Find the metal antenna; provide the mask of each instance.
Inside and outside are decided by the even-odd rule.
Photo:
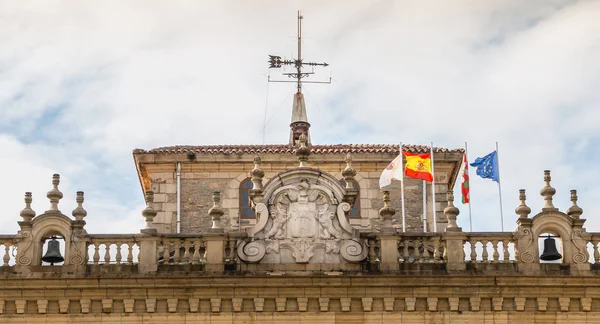
[[[303,17],[298,10],[298,34],[297,38],[298,42],[298,51],[296,59],[289,60],[283,59],[279,56],[269,55],[269,68],[280,68],[285,65],[292,65],[296,68],[296,72],[290,73],[283,73],[283,75],[287,75],[289,79],[297,79],[294,81],[289,81],[271,80],[269,75],[268,82],[292,82],[297,83],[297,91],[301,93],[302,83],[331,83],[331,77],[328,82],[318,81],[303,81],[301,80],[315,73],[313,72],[303,72],[302,69],[305,66],[321,66],[326,67],[330,64],[325,63],[307,62],[303,62],[301,50],[302,24]]]

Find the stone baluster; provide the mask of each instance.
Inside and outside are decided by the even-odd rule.
[[[403,237],[403,256],[404,262],[409,262],[410,258],[409,247],[409,240],[405,237]]]
[[[94,243],[94,248],[93,263],[94,265],[98,265],[99,264],[100,256],[99,250],[100,244],[95,242]]]
[[[9,253],[10,247],[13,245],[9,242],[4,241],[4,248],[3,265],[5,267],[9,266],[10,258],[10,251]]]
[[[573,219],[579,219],[583,212],[582,208],[577,205],[578,196],[577,195],[577,190],[571,190],[570,193],[570,199],[572,203],[572,206],[567,209],[567,215],[568,215]]]
[[[477,261],[477,256],[476,247],[477,241],[472,239],[469,241],[470,245],[470,261],[474,263],[475,262]]]
[[[553,202],[553,196],[556,192],[556,190],[550,185],[551,179],[550,170],[544,170],[544,179],[545,185],[542,189],[541,188],[540,195],[544,197],[544,206],[541,210],[545,212],[548,211],[556,211],[559,209],[554,207]]]
[[[116,254],[115,258],[116,264],[120,265],[122,260],[122,255],[121,251],[122,243],[120,242],[116,242]]]
[[[105,248],[104,259],[104,264],[110,264],[111,258],[110,254],[110,250],[111,244],[110,243],[106,243],[104,244]]]
[[[600,240],[592,240],[593,249],[594,263],[596,264],[600,263],[600,252],[598,248],[598,244],[600,243]]]
[[[50,201],[50,208],[47,212],[60,212],[58,208],[58,204],[60,200],[63,196],[62,192],[59,191],[58,186],[60,182],[60,175],[58,174],[54,174],[52,180],[53,188],[47,193],[47,197]]]
[[[128,242],[127,244],[128,248],[127,263],[129,264],[133,264],[133,246],[136,244],[133,242]]]
[[[180,251],[181,243],[180,239],[174,239],[174,240],[170,242],[173,244],[174,254],[173,256],[174,264],[180,264],[181,259],[180,255]]]
[[[191,243],[189,240],[185,240],[184,243],[184,252],[183,259],[185,264],[191,263],[191,256],[190,251],[191,247]]]
[[[497,240],[491,240],[493,251],[492,257],[494,263],[498,263],[499,259],[498,244],[499,241]]]
[[[442,260],[441,254],[440,252],[441,246],[441,242],[440,237],[436,237],[434,240],[434,245],[433,262],[441,262]]]
[[[482,246],[482,262],[486,263],[489,261],[488,250],[488,246],[487,246],[489,241],[485,239],[483,239],[481,240]]]
[[[194,251],[192,257],[192,263],[195,264],[199,263],[200,259],[200,247],[201,243],[199,240],[195,240],[197,241],[194,241]]]
[[[503,262],[509,262],[510,260],[509,248],[508,247],[510,240],[502,240],[503,250]]]
[[[209,209],[208,213],[211,217],[212,221],[212,224],[211,231],[218,232],[223,232],[223,229],[221,225],[221,217],[223,216],[224,212],[220,207],[220,192],[218,191],[214,191],[212,197],[213,202],[213,206]]]

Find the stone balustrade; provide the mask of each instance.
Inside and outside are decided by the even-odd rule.
[[[14,264],[15,257],[13,255],[15,249],[14,240],[14,236],[10,235],[0,235],[0,256],[2,256],[2,262],[0,263],[0,267],[7,267],[10,265]]]
[[[124,234],[97,234],[88,236],[87,247],[88,245],[86,262],[93,265],[104,264],[135,264],[139,262],[139,243],[136,235]]]
[[[556,237],[561,254],[560,263],[580,272],[599,270],[590,265],[600,263],[600,233],[587,233],[583,227],[585,220],[580,217],[584,211],[577,205],[577,191],[571,190],[572,206],[563,213],[553,206],[552,199],[555,192],[550,185],[550,172],[546,171],[544,177],[545,185],[541,192],[545,202],[542,211],[533,217],[529,217],[531,210],[526,204],[525,190],[520,190],[520,204],[516,209],[518,227],[514,232],[463,232],[457,223],[458,209],[454,207],[452,191],[448,193],[448,207],[443,211],[449,222],[444,232],[430,233],[401,233],[390,221],[396,210],[390,206],[389,192],[383,192],[384,206],[379,212],[383,220],[381,229],[362,233],[354,239],[357,246],[367,251],[362,262],[367,266],[338,268],[333,265],[319,267],[306,261],[309,266],[286,267],[282,265],[265,263],[253,270],[265,270],[326,271],[323,269],[350,271],[400,272],[404,271],[427,270],[453,272],[498,270],[528,274],[545,271],[540,258],[540,236],[550,234]],[[146,207],[142,212],[147,226],[137,234],[88,234],[84,227],[87,214],[83,206],[83,192],[77,192],[76,198],[78,205],[73,212],[74,219],[61,213],[58,206],[62,194],[58,188],[60,177],[55,174],[52,181],[53,187],[48,193],[51,208],[39,216],[31,209],[32,193],[25,193],[25,208],[21,211],[20,232],[14,235],[0,235],[0,266],[4,272],[29,273],[33,271],[47,272],[62,266],[70,272],[89,272],[88,264],[96,267],[129,265],[134,272],[155,273],[166,267],[191,266],[191,270],[208,272],[247,271],[251,268],[240,266],[246,261],[240,260],[238,247],[245,244],[249,250],[243,253],[252,253],[256,232],[229,232],[215,220],[215,227],[202,233],[180,234],[159,234],[151,225],[156,213],[152,208],[153,194],[149,191],[146,196]],[[54,236],[58,237],[62,245],[65,261],[51,267],[41,262],[44,241]],[[213,195],[214,205],[211,212],[216,220],[220,217],[219,195],[216,191]],[[512,264],[494,268],[493,264]],[[328,250],[336,251],[333,244]]]
[[[398,235],[398,252],[399,256],[398,261],[400,263],[444,263],[445,242],[443,236],[439,233],[403,233]]]
[[[467,238],[465,241],[465,261],[475,263],[475,262],[486,263],[509,263],[515,261],[514,242],[513,233],[504,232],[482,232],[478,233],[474,232],[472,233],[465,233]]]

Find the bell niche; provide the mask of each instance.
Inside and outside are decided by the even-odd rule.
[[[64,251],[64,241],[61,237],[59,242],[56,236],[52,236],[49,240],[46,241],[44,248],[44,254],[41,259],[43,265],[49,264],[51,266],[60,263],[64,262],[64,258],[62,255],[61,251],[65,252]]]
[[[539,250],[541,253],[539,257],[541,263],[561,263],[562,258],[562,254],[560,252],[562,249],[562,242],[558,236],[549,233],[545,233],[540,235],[538,240]]]

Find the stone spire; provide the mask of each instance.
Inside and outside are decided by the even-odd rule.
[[[302,93],[299,90],[294,96],[292,115],[290,127],[290,137],[289,141],[290,145],[299,145],[299,138],[301,134],[306,134],[307,138],[307,145],[311,145],[310,133],[309,132],[310,125],[308,122],[304,98]]]

